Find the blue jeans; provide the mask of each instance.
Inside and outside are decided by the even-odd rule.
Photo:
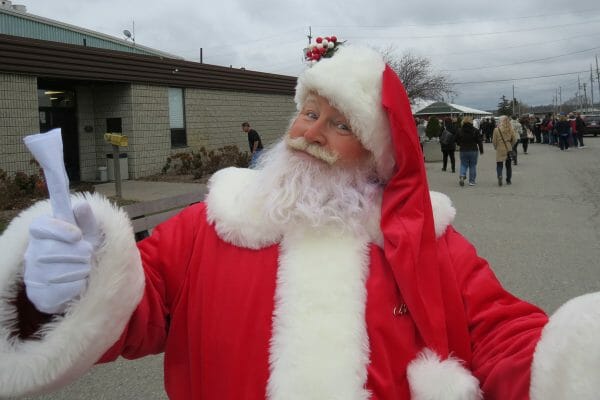
[[[252,154],[251,159],[249,164],[249,168],[251,168],[251,169],[255,167],[258,159],[263,150],[261,149],[262,150],[257,150]]]
[[[460,151],[460,159],[461,163],[460,170],[460,176],[466,177],[467,169],[469,170],[469,183],[475,183],[476,179],[476,167],[478,159],[478,151]]]

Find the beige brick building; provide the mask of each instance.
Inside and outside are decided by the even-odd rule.
[[[31,157],[21,141],[24,136],[58,127],[62,128],[65,163],[71,180],[94,181],[99,178],[99,168],[108,165],[112,147],[104,141],[104,132],[119,132],[128,136],[128,146],[122,149],[130,178],[134,179],[160,172],[169,155],[180,151],[236,145],[243,151],[248,151],[247,137],[241,130],[241,122],[248,121],[260,133],[264,144],[270,144],[284,132],[295,109],[293,95],[296,78],[207,65],[180,60],[155,57],[0,35],[0,163],[0,168],[12,174],[18,171],[32,172],[34,168],[29,162]]]

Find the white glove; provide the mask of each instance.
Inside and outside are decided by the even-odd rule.
[[[24,278],[27,296],[39,311],[50,314],[63,313],[69,302],[78,297],[86,287],[89,273],[91,269],[94,253],[100,243],[100,233],[96,220],[88,203],[83,202],[74,206],[73,210],[77,226],[49,216],[40,217],[33,222],[30,227],[30,240],[24,258],[25,263]]]

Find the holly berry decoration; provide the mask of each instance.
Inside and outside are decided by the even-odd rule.
[[[328,36],[326,37],[318,37],[315,39],[315,43],[311,43],[308,48],[304,49],[305,60],[311,63],[317,62],[322,58],[329,58],[333,56],[337,50],[338,47],[344,43],[339,41],[336,36]]]

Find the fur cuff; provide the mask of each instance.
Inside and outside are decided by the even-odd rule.
[[[29,224],[38,216],[51,213],[48,201],[38,203],[15,218],[0,238],[0,253],[2,257],[0,264],[0,397],[46,392],[65,385],[85,373],[119,337],[142,296],[144,284],[144,275],[129,219],[125,212],[111,205],[107,199],[99,195],[73,195],[72,202],[85,201],[90,203],[105,238],[97,253],[96,264],[91,272],[88,287],[81,299],[73,302],[63,316],[57,316],[39,332],[37,339],[24,340],[11,336],[16,324],[17,312],[11,301],[16,295],[16,291],[22,280],[22,259],[27,246]]]
[[[600,394],[600,382],[599,378],[600,362],[600,291],[575,298],[566,303],[553,314],[543,331],[541,339],[536,348],[532,365],[531,388],[530,392],[532,400],[548,400],[569,399],[588,400],[597,399]]]
[[[480,389],[478,380],[462,365],[461,361],[455,358],[449,358],[442,361],[436,353],[429,349],[425,349],[408,365],[407,372],[411,394],[411,399],[416,400],[475,400],[482,399],[482,394]]]
[[[446,195],[440,192],[430,191],[430,196],[434,219],[434,224],[436,236],[438,238],[442,236],[446,230],[448,226],[452,224],[455,218],[456,213],[456,209],[453,207],[451,199]]]

